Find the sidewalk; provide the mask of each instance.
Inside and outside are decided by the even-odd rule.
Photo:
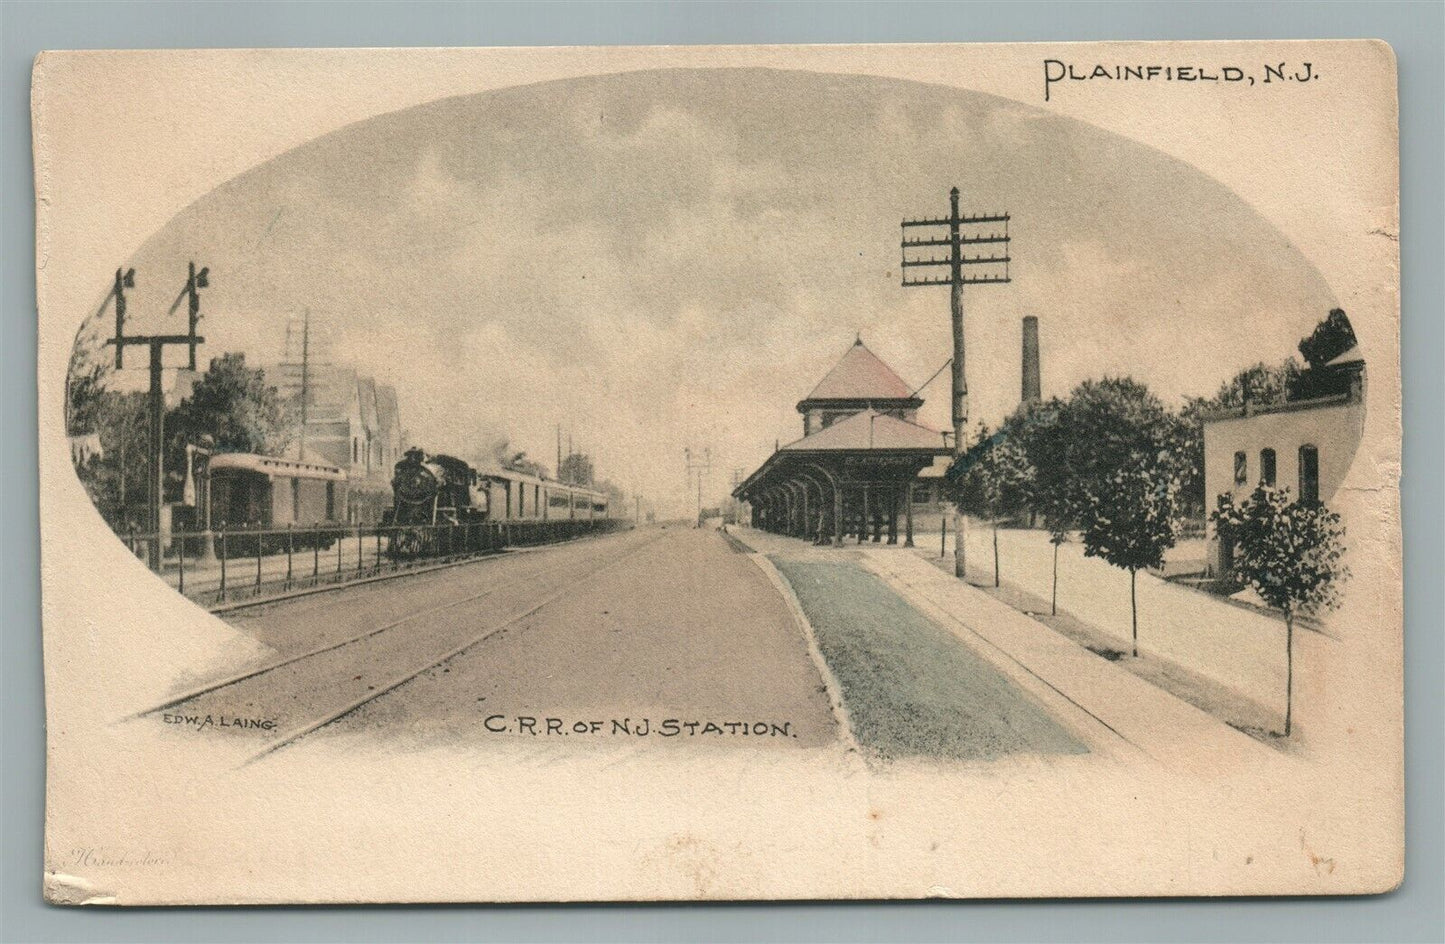
[[[1137,586],[1139,649],[1202,675],[1283,716],[1285,696],[1285,627],[1278,615],[1256,611],[1140,571]],[[1114,638],[1117,648],[1127,650],[1131,636],[1129,574],[1097,558],[1084,557],[1082,545],[1068,542],[1059,548],[1058,609]],[[1004,528],[998,531],[1001,581],[1047,602],[1052,590],[1052,548],[1046,531]],[[980,574],[993,575],[993,529],[971,521],[965,537],[970,577]],[[1327,661],[1326,649],[1338,643],[1324,634],[1297,626],[1295,636],[1295,667]],[[938,555],[939,535],[917,536],[920,551]],[[952,558],[954,540],[950,532],[946,554]]]
[[[924,609],[970,645],[991,650],[1011,660],[1148,756],[1168,767],[1206,775],[1245,762],[1277,763],[1278,754],[1209,715],[1085,649],[985,593],[958,581],[909,550],[865,545],[861,549],[867,567],[888,582],[900,595]]]
[[[1025,683],[1059,716],[1087,722],[1123,748],[1104,751],[1124,759],[1140,753],[1166,768],[1206,776],[1243,765],[1256,766],[1288,763],[1280,754],[1160,688],[1084,648],[979,589],[957,580],[913,549],[896,546],[848,543],[843,549],[815,548],[806,542],[747,529],[736,529],[736,536],[763,554],[789,558],[847,560],[878,577],[905,601],[982,656]],[[1078,730],[1097,747],[1104,745],[1084,726]]]

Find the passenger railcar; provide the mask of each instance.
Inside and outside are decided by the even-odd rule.
[[[572,485],[511,470],[489,469],[478,472],[478,476],[489,496],[491,512],[488,519],[496,521],[518,521],[585,520],[607,518],[609,513],[607,494],[584,486]]]
[[[272,532],[259,538],[265,551],[283,549],[290,540],[293,546],[332,546],[339,531],[347,499],[347,478],[341,469],[333,466],[249,453],[225,453],[213,455],[209,461],[209,519],[212,530],[235,535],[236,544],[228,548],[228,553],[246,553],[247,532]],[[296,532],[292,537],[279,532],[289,528]]]

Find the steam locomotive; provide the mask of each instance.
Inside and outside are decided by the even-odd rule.
[[[540,521],[607,518],[609,509],[606,493],[503,469],[477,469],[461,459],[445,455],[429,455],[415,446],[396,464],[392,480],[393,506],[383,516],[383,524],[392,526],[389,548],[392,557],[415,557],[430,551],[438,536],[437,526],[462,525],[486,522]]]

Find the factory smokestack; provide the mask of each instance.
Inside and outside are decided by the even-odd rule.
[[[1034,316],[1025,316],[1022,323],[1022,372],[1021,399],[1024,404],[1035,403],[1041,401],[1041,387],[1038,318]]]

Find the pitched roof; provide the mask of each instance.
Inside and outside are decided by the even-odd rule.
[[[815,451],[904,450],[922,449],[941,454],[947,452],[940,432],[919,424],[874,411],[866,410],[850,416],[826,428],[781,447],[782,452]]]
[[[373,378],[366,376],[358,376],[357,383],[361,427],[366,430],[372,432],[377,431],[376,414],[376,390]]]
[[[317,364],[309,367],[307,379],[308,404],[310,415],[316,418],[333,415],[344,417],[348,414],[357,390],[356,370],[337,366]],[[299,393],[301,386],[301,365],[281,365],[285,372],[289,390]]]
[[[379,430],[383,436],[391,437],[400,435],[398,416],[397,396],[394,386],[379,383],[375,385],[376,397],[377,421]]]
[[[910,399],[913,395],[911,388],[889,367],[863,344],[860,338],[805,399],[812,400],[845,399],[849,400],[868,399]]]
[[[1326,363],[1324,366],[1330,367],[1337,366],[1349,363],[1362,362],[1363,356],[1357,345],[1352,345],[1348,349]]]

